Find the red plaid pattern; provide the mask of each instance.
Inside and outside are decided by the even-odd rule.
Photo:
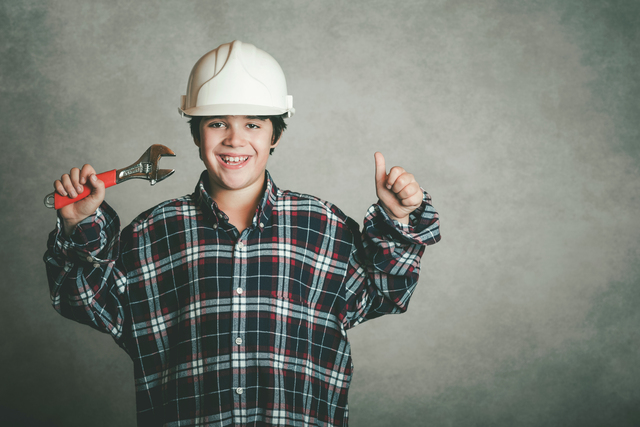
[[[251,227],[239,233],[206,192],[206,171],[192,195],[162,203],[141,215],[120,233],[118,216],[105,202],[93,216],[82,222],[68,240],[64,238],[60,225],[50,235],[45,259],[54,309],[64,316],[109,333],[133,360],[139,425],[222,425],[226,426],[301,425],[339,426],[348,423],[347,393],[353,370],[346,330],[366,320],[386,314],[404,312],[417,282],[423,246],[440,241],[438,215],[425,191],[422,206],[411,215],[411,225],[406,226],[391,220],[380,206],[374,204],[367,213],[362,235],[354,222],[333,205],[314,197],[278,189],[267,172],[266,190]]]

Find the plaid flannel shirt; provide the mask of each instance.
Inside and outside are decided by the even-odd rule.
[[[266,189],[250,228],[239,233],[207,193],[207,175],[205,170],[193,194],[163,203],[142,214],[119,234],[119,218],[105,202],[94,215],[80,223],[70,238],[65,238],[60,225],[51,233],[45,258],[53,306],[62,315],[112,335],[133,360],[139,425],[229,425],[236,426],[297,425],[339,426],[348,424],[347,392],[352,375],[352,363],[346,329],[383,314],[403,312],[416,285],[424,246],[440,240],[438,217],[425,191],[422,206],[411,215],[411,226],[392,221],[377,203],[368,210],[361,236],[356,223],[331,204],[311,196],[278,189],[267,172]]]

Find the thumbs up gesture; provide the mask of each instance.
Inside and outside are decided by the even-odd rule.
[[[380,204],[391,218],[405,224],[409,224],[409,214],[421,205],[423,198],[423,194],[421,188],[415,180],[414,176],[398,166],[392,168],[387,175],[384,156],[376,151],[375,156],[375,171],[376,191]]]

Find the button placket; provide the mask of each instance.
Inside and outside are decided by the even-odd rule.
[[[233,374],[234,400],[241,408],[245,406],[245,399],[244,392],[246,388],[246,356],[244,352],[243,339],[245,329],[246,295],[246,246],[241,237],[234,246],[234,263],[232,285],[232,302],[233,318],[231,336],[232,343],[231,354],[232,370]]]

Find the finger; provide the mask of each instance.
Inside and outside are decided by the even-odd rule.
[[[66,197],[68,194],[64,188],[61,181],[60,180],[56,180],[54,183],[54,188],[57,193],[64,197]]]
[[[87,185],[91,190],[88,196],[74,204],[77,214],[83,218],[85,218],[95,212],[104,199],[105,191],[104,182],[98,179],[96,175],[92,173],[87,180]]]
[[[83,188],[80,182],[80,170],[77,168],[72,168],[69,175],[70,175],[71,182],[73,185],[75,190],[79,193],[83,192]]]
[[[80,172],[80,183],[84,185],[92,174],[96,174],[94,169],[91,165],[87,164],[85,164],[82,168]]]
[[[379,152],[374,153],[375,163],[375,175],[376,187],[380,187],[384,185],[386,177],[386,168],[384,156]]]
[[[419,207],[422,203],[422,190],[418,187],[419,191],[417,191],[409,196],[400,199],[400,204],[403,206],[410,206],[414,207],[414,209]]]
[[[105,194],[105,185],[103,181],[99,179],[95,173],[92,173],[88,179],[89,179],[91,187],[91,194],[87,197],[93,198],[96,203],[98,202],[101,203],[104,198]]]
[[[64,188],[66,192],[70,198],[74,198],[77,197],[77,191],[72,182],[72,180],[69,174],[66,174],[61,177],[61,181]]]
[[[404,188],[408,185],[416,181],[412,174],[406,172],[402,172],[395,180],[392,186],[391,191],[397,194]]]
[[[396,183],[396,181],[401,175],[405,173],[405,170],[401,167],[397,166],[393,166],[390,170],[389,174],[387,178],[387,188],[392,189],[392,188]],[[402,187],[402,186],[397,190],[399,191]]]
[[[417,208],[422,204],[423,194],[422,196],[422,191],[420,191],[400,200],[400,203],[404,206]]]
[[[396,195],[398,199],[403,200],[409,198],[413,196],[417,193],[421,193],[421,190],[417,182],[413,181],[408,184],[397,192]],[[394,188],[395,190],[395,185]]]

